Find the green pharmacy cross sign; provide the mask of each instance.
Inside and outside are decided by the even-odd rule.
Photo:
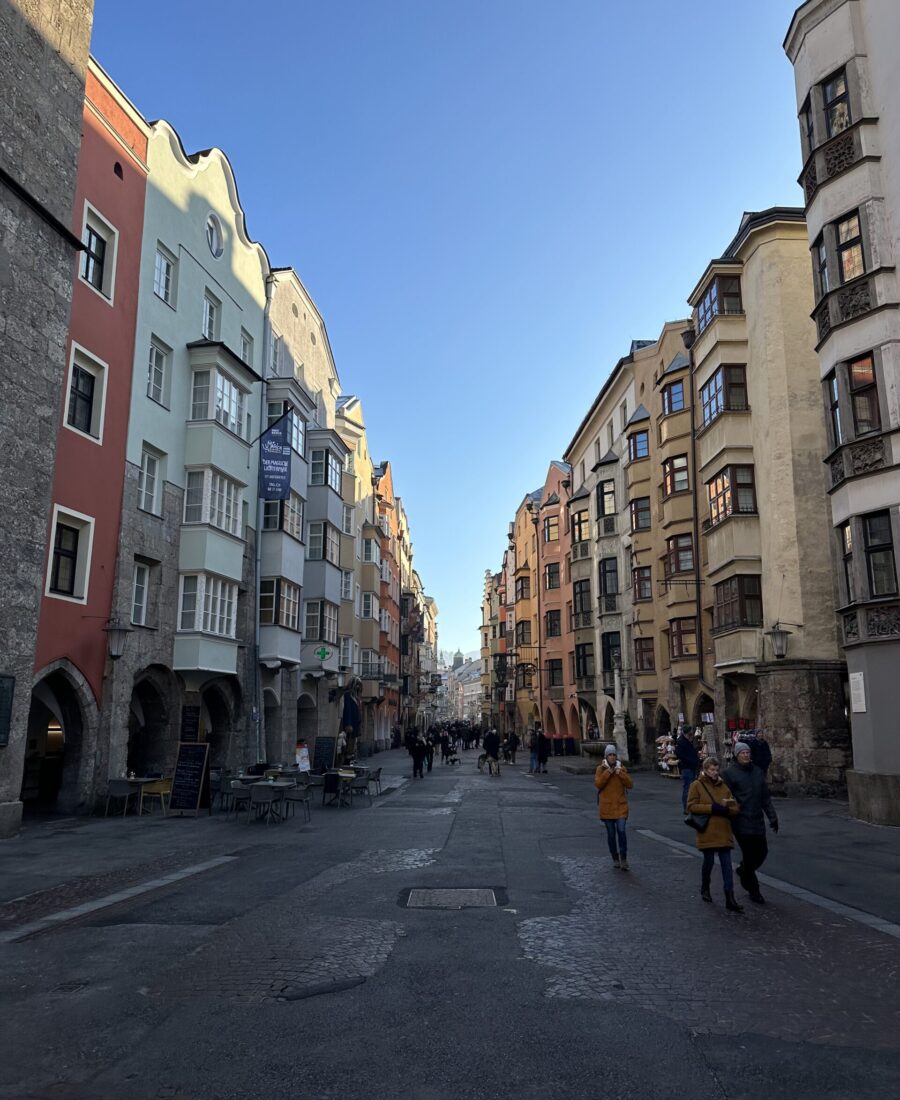
[[[319,658],[323,662],[331,656],[332,652],[329,648],[322,646],[315,651],[315,656]]]

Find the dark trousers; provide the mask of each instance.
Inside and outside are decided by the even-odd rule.
[[[767,839],[765,834],[735,834],[742,853],[742,860],[738,872],[741,883],[750,895],[759,894],[760,888],[756,872],[764,863],[768,853]]]
[[[418,760],[414,760],[414,766],[413,777],[423,777],[423,765],[424,761],[420,759]]]
[[[683,782],[682,797],[683,809],[683,813],[687,814],[687,800],[690,786],[697,777],[697,773],[692,769],[682,765],[681,770],[681,775]]]
[[[606,828],[609,851],[612,857],[625,859],[627,855],[626,818],[612,820],[603,820]]]
[[[703,849],[702,886],[709,889],[716,853],[718,853],[722,875],[724,892],[729,893],[733,892],[733,874],[730,848],[723,848],[713,849]]]

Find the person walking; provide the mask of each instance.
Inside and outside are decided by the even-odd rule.
[[[492,728],[484,735],[483,742],[484,751],[487,757],[490,775],[499,777],[500,773],[499,755],[500,753],[500,738],[495,729]]]
[[[688,792],[692,783],[697,779],[700,773],[700,757],[692,737],[689,737],[684,727],[680,727],[674,750],[679,763],[682,780],[682,797],[683,813],[687,814],[687,806]]]
[[[633,781],[618,758],[616,745],[608,744],[605,751],[604,762],[595,769],[595,786],[598,790],[598,813],[606,828],[608,845],[614,867],[628,872],[626,823],[628,815],[628,802],[627,791],[633,787]]]
[[[425,742],[426,748],[427,771],[430,773],[432,770],[435,751],[434,742],[430,734],[426,736]]]
[[[514,766],[516,763],[516,756],[520,741],[518,734],[513,729],[508,736],[508,740],[511,762]]]
[[[551,752],[551,742],[542,729],[538,731],[538,747],[537,751],[538,763],[538,771],[547,773],[547,765]]]
[[[772,754],[770,746],[763,730],[756,730],[756,736],[749,743],[752,764],[760,768],[765,778],[766,777],[772,761]]]
[[[737,801],[720,775],[720,761],[715,757],[709,756],[704,759],[700,777],[692,783],[688,795],[687,810],[690,814],[709,815],[708,823],[704,829],[696,832],[696,846],[703,854],[701,877],[701,896],[704,901],[711,903],[711,877],[716,855],[719,859],[727,910],[734,912],[744,912],[734,897],[731,853],[734,843],[731,820],[739,813]]]
[[[733,830],[742,854],[742,860],[736,871],[737,877],[753,902],[764,905],[765,900],[760,890],[757,872],[767,858],[768,850],[764,814],[773,832],[778,833],[779,824],[764,771],[752,761],[752,746],[746,742],[736,742],[735,747],[735,761],[724,772],[723,779],[739,804],[739,812],[733,823]]]
[[[413,760],[413,778],[424,778],[423,771],[423,765],[426,757],[427,749],[425,743],[424,738],[418,737],[412,744],[410,748],[410,753]]]
[[[529,774],[536,774],[539,769],[538,752],[539,742],[538,733],[532,729],[528,735],[527,743],[529,754]]]

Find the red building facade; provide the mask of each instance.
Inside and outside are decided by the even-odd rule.
[[[59,408],[60,424],[48,528],[48,551],[40,613],[22,799],[71,811],[81,806],[90,783],[107,660],[107,634],[115,577],[134,351],[147,168],[147,127],[140,115],[97,65],[91,61],[86,82],[82,141],[71,226],[85,247],[77,260],[67,350],[67,370]],[[138,378],[135,384],[152,385],[152,378]]]

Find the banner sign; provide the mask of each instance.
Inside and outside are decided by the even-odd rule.
[[[263,500],[286,500],[290,495],[291,470],[290,413],[287,413],[269,427],[260,437],[259,480],[259,494]]]

